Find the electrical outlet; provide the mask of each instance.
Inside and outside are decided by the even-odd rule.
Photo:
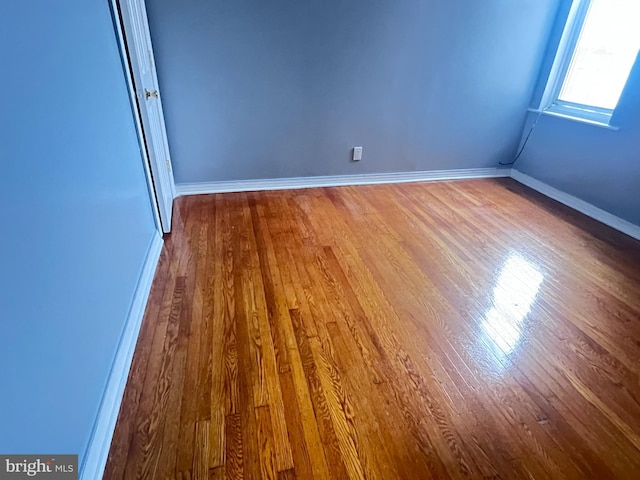
[[[360,161],[362,158],[363,151],[363,147],[354,147],[353,150],[352,160],[355,161]]]

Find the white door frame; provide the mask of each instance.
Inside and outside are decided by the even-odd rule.
[[[158,194],[155,189],[151,167],[151,161],[149,157],[145,140],[143,126],[138,104],[138,98],[136,93],[134,80],[130,62],[136,61],[128,53],[128,49],[123,28],[123,22],[120,11],[119,0],[108,0],[110,4],[111,9],[124,72],[131,105],[132,115],[134,120],[138,141],[143,162],[143,166],[153,212],[155,224],[159,234],[168,233],[164,231],[157,196]],[[170,186],[174,197],[176,196],[175,191],[175,186],[172,176],[169,176],[171,184]]]

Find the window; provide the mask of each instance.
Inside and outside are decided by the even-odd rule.
[[[558,114],[570,116],[605,124],[609,123],[626,83],[640,48],[640,0],[575,0],[572,8],[551,74],[541,108]]]

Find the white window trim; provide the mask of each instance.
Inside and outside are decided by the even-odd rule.
[[[575,122],[591,125],[596,127],[603,128],[608,130],[617,131],[621,130],[621,127],[601,122],[601,121],[592,120],[582,117],[578,117],[574,114],[570,115],[548,110],[542,110],[535,108],[529,108],[528,111],[535,114],[544,115],[561,118]]]
[[[582,120],[592,124],[609,126],[613,114],[613,110],[578,104],[559,100],[559,96],[565,79],[592,0],[574,0],[568,16],[566,26],[561,38],[558,49],[540,105],[539,111],[572,119]]]

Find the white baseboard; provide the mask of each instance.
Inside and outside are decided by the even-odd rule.
[[[514,169],[480,168],[476,169],[466,169],[406,172],[397,172],[372,174],[322,176],[273,179],[264,179],[210,182],[186,183],[176,185],[177,196],[221,193],[326,187],[360,185],[435,181],[482,178],[510,177],[525,185],[578,211],[634,238],[640,240],[640,226],[631,223],[575,197],[561,191]]]
[[[114,431],[138,336],[151,287],[163,244],[163,239],[157,232],[149,248],[128,316],[124,330],[119,343],[97,417],[80,472],[80,480],[97,480],[102,478],[106,464],[112,438]]]
[[[621,232],[635,239],[640,240],[640,226],[634,224],[618,217],[578,198],[561,191],[545,183],[531,177],[512,168],[511,173],[511,177],[517,181],[559,202],[584,214]]]
[[[401,172],[370,174],[302,177],[293,178],[248,180],[213,182],[185,183],[176,185],[177,196],[219,193],[291,189],[376,184],[417,182],[479,178],[509,177],[509,169],[485,168],[477,169],[439,170],[435,171]]]

